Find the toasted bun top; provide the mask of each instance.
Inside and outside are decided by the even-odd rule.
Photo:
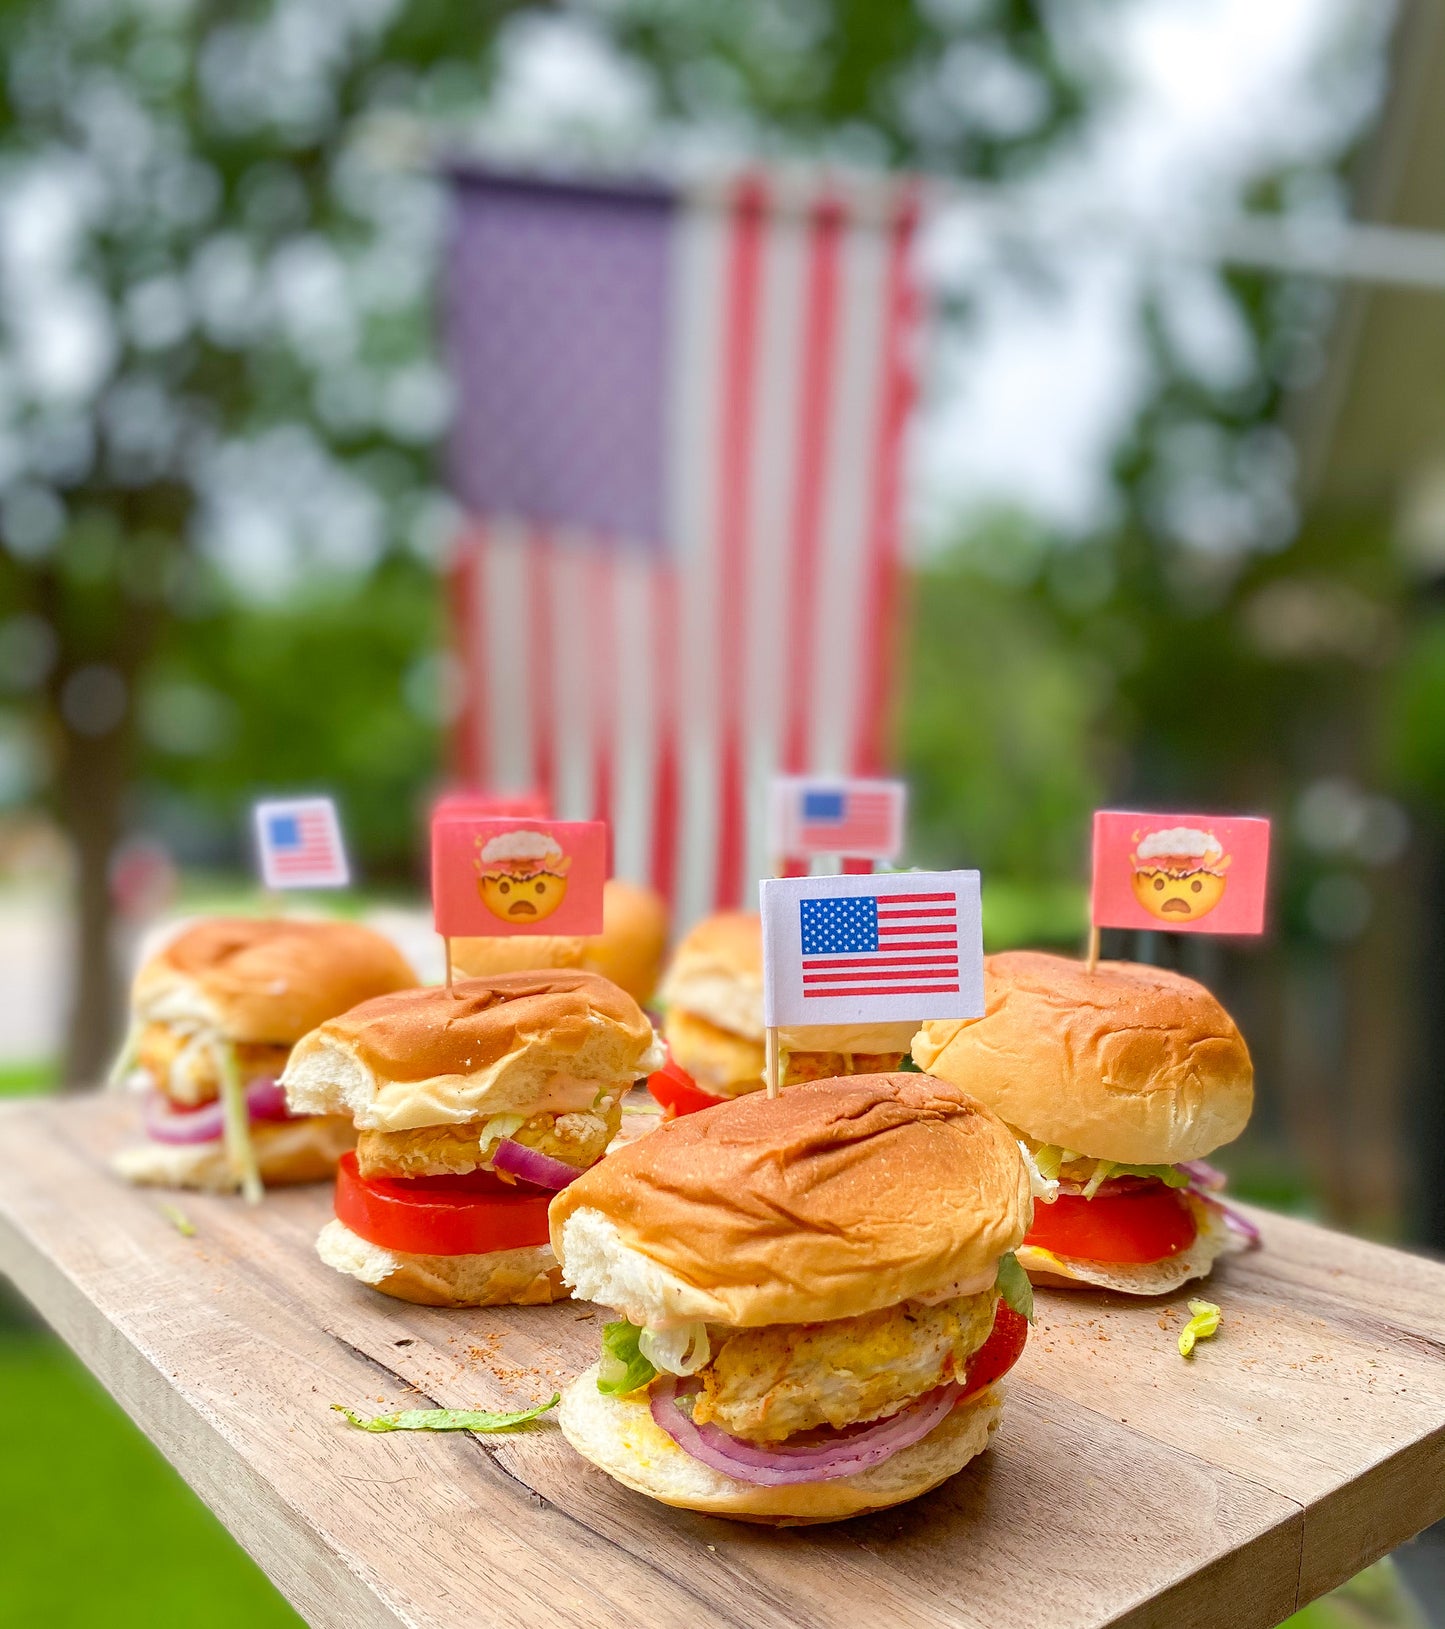
[[[668,933],[667,904],[653,890],[618,879],[608,879],[604,885],[603,904],[604,927],[602,934],[593,936],[552,936],[530,935],[454,939],[451,944],[453,970],[467,977],[483,977],[498,973],[557,967],[583,968],[610,979],[641,1003],[649,999],[657,986]]]
[[[763,966],[760,915],[755,912],[725,912],[700,920],[680,942],[676,950],[670,977],[685,977],[700,972],[722,971],[740,979],[761,981]]]
[[[312,1113],[352,1113],[363,1129],[399,1130],[466,1121],[497,1113],[576,1112],[589,1108],[599,1088],[621,1088],[660,1065],[661,1057],[650,1022],[630,995],[599,975],[578,970],[544,969],[455,982],[451,992],[442,987],[414,989],[368,1001],[318,1026],[294,1048],[282,1081],[294,1111]]]
[[[997,1117],[956,1087],[922,1075],[899,1074],[850,1077],[790,1087],[773,1101],[760,1092],[673,1121],[617,1151],[559,1193],[550,1206],[552,1240],[567,1279],[586,1295],[656,1323],[701,1318],[744,1327],[850,1317],[895,1303],[992,1285],[999,1257],[1020,1243],[1032,1217],[1029,1182],[1016,1142]]]
[[[728,1032],[756,1041],[764,1040],[761,919],[757,913],[729,912],[703,919],[679,943],[663,984],[661,999],[667,1004],[693,1014]],[[791,1051],[846,1052],[877,1054],[906,1051],[916,1028],[916,1023],[876,1023],[785,1028],[779,1034],[784,1049]]]
[[[327,1019],[365,1000],[416,986],[417,976],[393,943],[382,935],[351,921],[320,920],[212,918],[189,927],[141,966],[134,983],[131,1003],[138,1019],[215,1027],[230,1041],[290,1044]]]
[[[660,993],[663,1002],[695,1014],[723,1029],[753,1040],[763,1039],[762,951],[760,918],[756,913],[730,912],[703,919],[686,934],[676,948]]]
[[[973,1092],[1013,1127],[1041,1143],[1056,1144],[1079,1154],[1130,1163],[1157,1164],[1199,1158],[1241,1134],[1252,1110],[1253,1072],[1248,1048],[1232,1019],[1207,988],[1177,973],[1131,962],[1100,962],[1091,974],[1082,962],[1048,954],[1021,951],[995,955],[985,960],[986,1016],[977,1020],[929,1021],[914,1039],[913,1056],[920,1066]]]

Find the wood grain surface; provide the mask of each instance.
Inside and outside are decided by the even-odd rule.
[[[1040,1292],[1038,1324],[1013,1378],[996,1446],[934,1494],[890,1512],[830,1527],[773,1531],[670,1510],[630,1493],[575,1456],[550,1419],[508,1436],[369,1434],[353,1430],[329,1407],[513,1407],[544,1399],[595,1357],[602,1313],[586,1304],[455,1312],[396,1303],[324,1268],[312,1246],[330,1205],[325,1187],[272,1194],[258,1212],[233,1200],[128,1189],[108,1176],[104,1158],[125,1136],[131,1110],[112,1099],[0,1105],[0,1264],[312,1624],[626,1626],[722,1624],[777,1629],[853,1629],[861,1622],[934,1629],[1085,1629],[1106,1624],[1265,1629],[1445,1513],[1445,1267],[1292,1220],[1262,1215],[1268,1249],[1224,1264],[1207,1293],[1225,1309],[1222,1332],[1186,1363],[1175,1348],[1189,1292],[1147,1303],[1099,1293]],[[178,1202],[197,1230],[187,1239],[162,1214]]]

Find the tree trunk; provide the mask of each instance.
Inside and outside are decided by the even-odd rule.
[[[57,788],[61,817],[73,850],[70,970],[71,986],[61,1078],[64,1090],[84,1089],[102,1082],[121,1037],[123,1003],[115,952],[115,919],[109,879],[110,864],[122,831],[122,808],[130,769],[130,733],[122,726],[92,738],[79,737],[66,728]]]
[[[125,806],[135,760],[137,687],[169,614],[164,596],[165,564],[181,548],[190,502],[186,489],[160,482],[149,488],[104,494],[104,508],[118,522],[125,566],[98,583],[59,564],[32,578],[35,607],[56,632],[60,654],[47,689],[48,722],[54,750],[54,797],[59,820],[71,846],[73,860],[69,1008],[61,1069],[62,1090],[86,1089],[102,1082],[122,1034],[123,995],[116,952],[116,919],[110,887],[110,865],[124,830]],[[70,681],[87,667],[107,667],[123,686],[124,706],[119,720],[86,713],[82,701],[69,693]]]

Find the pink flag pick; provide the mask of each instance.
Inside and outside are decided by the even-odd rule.
[[[606,874],[608,829],[605,822],[563,822],[527,817],[502,818],[438,812],[432,823],[432,888],[436,931],[443,936],[588,935],[601,933],[603,925],[603,885]]]
[[[1194,933],[1259,934],[1264,928],[1270,825],[1268,819],[1100,810],[1094,814],[1092,917],[1093,926]]]

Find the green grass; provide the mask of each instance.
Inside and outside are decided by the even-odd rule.
[[[54,1065],[47,1062],[32,1063],[9,1063],[0,1065],[0,1098],[33,1094],[47,1090],[54,1084],[55,1072]]]
[[[1359,1574],[1343,1586],[1293,1615],[1279,1629],[1429,1629],[1417,1605],[1403,1586],[1393,1562],[1387,1558]]]
[[[44,1624],[49,1629],[151,1629],[168,1625],[180,1629],[296,1629],[301,1621],[159,1454],[58,1342],[46,1335],[0,1324],[0,1393],[10,1404],[0,1460],[0,1529],[5,1535],[5,1561],[0,1576],[0,1626],[17,1629]]]

